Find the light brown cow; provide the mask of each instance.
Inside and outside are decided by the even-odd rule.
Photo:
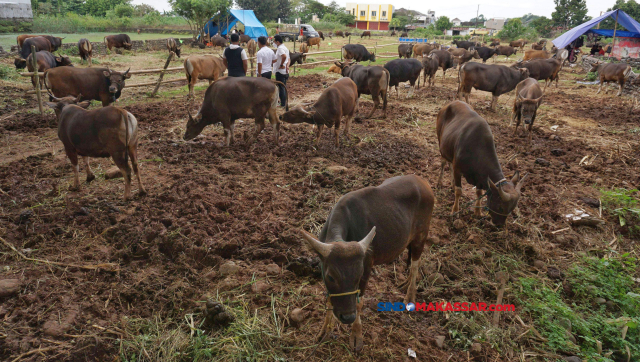
[[[477,50],[470,51],[462,48],[450,48],[449,51],[453,57],[454,65],[461,67],[465,63],[469,61],[473,58],[477,59],[481,59],[480,55],[479,55]]]
[[[524,51],[524,57],[521,61],[525,61],[533,59],[546,59],[550,58],[553,54],[553,53],[545,51],[546,50],[537,50],[529,49]]]
[[[524,46],[529,42],[526,40],[521,38],[515,41],[512,41],[508,44],[511,46],[516,48],[520,48],[522,51],[524,48]]]
[[[307,46],[311,49],[313,45],[317,45],[317,49],[320,50],[321,38],[319,37],[315,37],[313,38],[308,38],[307,41]]]
[[[610,63],[598,62],[593,64],[590,72],[597,72],[600,83],[599,89],[596,94],[600,93],[604,84],[610,82],[618,82],[619,86],[619,90],[616,96],[621,96],[625,82],[633,72],[630,65],[623,63]],[[608,86],[605,92],[608,93]]]
[[[307,53],[309,52],[309,48],[306,43],[301,43],[299,47],[299,52],[303,53]]]
[[[521,121],[525,121],[523,126],[526,132],[528,124],[528,138],[530,143],[532,136],[532,129],[537,113],[537,111],[542,101],[543,92],[540,88],[537,80],[533,78],[527,78],[518,84],[515,89],[516,97],[514,103],[512,120],[510,126],[516,119],[516,125],[514,131],[514,137],[517,133],[517,129]]]
[[[184,65],[189,87],[189,98],[194,98],[194,93],[193,89],[198,79],[209,79],[209,84],[221,77],[226,69],[222,57],[211,55],[194,55],[186,59]]]
[[[416,58],[419,56],[423,57],[427,55],[433,50],[437,50],[441,48],[439,44],[415,44],[413,47],[413,57]]]

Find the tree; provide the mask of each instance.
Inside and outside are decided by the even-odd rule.
[[[249,9],[253,10],[256,16],[259,20],[263,22],[267,21],[276,20],[278,16],[278,7],[274,6],[274,3],[270,1],[258,0],[236,0],[237,6],[242,9]]]
[[[537,15],[533,15],[532,13],[529,13],[521,17],[521,21],[526,25],[529,25],[529,23],[541,17]]]
[[[441,32],[442,32],[451,28],[453,24],[452,23],[449,18],[445,16],[440,16],[437,20],[435,24],[436,28],[437,29]]]
[[[113,9],[120,4],[128,4],[129,1],[125,0],[87,0],[85,4],[86,13],[91,15],[100,17],[105,16],[107,11]]]
[[[276,0],[277,2],[277,6],[276,6],[278,10],[277,18],[286,19],[290,16],[291,12],[291,8],[292,8],[290,0]]]
[[[115,6],[114,11],[116,16],[120,18],[127,17],[132,17],[134,13],[134,8],[131,6],[127,4],[119,4]]]
[[[515,40],[519,38],[524,34],[526,29],[522,22],[520,18],[515,18],[510,20],[504,25],[503,29],[496,35],[501,39],[508,40]]]
[[[140,5],[135,5],[133,6],[134,10],[134,16],[138,17],[142,17],[143,16],[151,13],[158,12],[155,8],[150,5],[146,4],[138,4]]]
[[[553,0],[556,5],[555,11],[552,14],[552,18],[554,25],[570,28],[574,27],[592,18],[586,15],[587,11],[586,0]]]
[[[169,0],[170,5],[177,15],[183,17],[189,25],[195,37],[199,35],[204,35],[203,30],[204,26],[212,16],[217,15],[218,23],[224,19],[225,19],[232,4],[232,0]]]
[[[529,26],[533,28],[543,37],[550,37],[553,27],[553,21],[547,17],[541,16],[530,22]]]
[[[485,24],[483,23],[487,20],[483,14],[480,14],[477,18],[477,23],[480,25]],[[476,19],[475,17],[471,19],[470,22],[475,23],[476,23]]]
[[[617,0],[613,7],[606,11],[610,11],[619,9],[623,11],[636,20],[640,19],[640,4],[634,0],[627,0],[629,1],[621,0]],[[600,29],[613,29],[615,25],[615,20],[610,17],[600,23]],[[618,24],[618,29],[625,30],[625,28]]]
[[[346,26],[351,25],[355,23],[355,16],[352,15],[348,13],[347,14],[344,10],[344,8],[342,12],[339,11],[335,13],[326,14],[322,19],[323,21],[330,22],[336,22]]]

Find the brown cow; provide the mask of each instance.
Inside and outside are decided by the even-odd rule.
[[[88,62],[88,66],[91,67],[92,65],[92,43],[85,38],[83,38],[78,41],[78,51],[81,58],[82,62],[87,61]]]
[[[249,57],[254,57],[256,53],[257,47],[257,46],[256,42],[252,39],[247,43],[247,52]]]
[[[345,77],[334,82],[331,86],[324,90],[316,102],[307,103],[294,108],[280,116],[280,120],[289,123],[307,123],[317,125],[316,145],[318,144],[324,127],[330,129],[334,126],[335,142],[335,146],[339,147],[339,133],[340,123],[343,117],[346,117],[344,131],[344,135],[348,137],[351,121],[358,107],[358,92],[356,84],[349,78]]]
[[[189,98],[194,98],[194,87],[199,79],[205,79],[209,80],[209,84],[219,79],[223,74],[226,69],[222,58],[214,55],[195,55],[188,57],[185,61],[184,66],[189,88]]]
[[[548,85],[555,80],[556,82],[556,88],[558,87],[559,73],[562,67],[563,60],[553,59],[535,59],[530,61],[517,63],[511,66],[518,69],[523,68],[529,69],[530,77],[536,80],[545,80],[545,90]]]
[[[321,265],[322,278],[327,291],[325,319],[317,340],[322,343],[331,334],[334,317],[344,324],[352,324],[349,346],[357,352],[361,351],[363,343],[361,315],[364,304],[364,295],[374,265],[387,264],[392,263],[406,248],[408,252],[409,276],[398,288],[407,291],[404,300],[405,304],[416,302],[417,278],[421,278],[420,269],[420,258],[426,245],[428,249],[432,244],[428,237],[430,223],[435,203],[435,196],[427,181],[414,175],[392,177],[386,180],[379,186],[366,188],[351,192],[341,197],[331,210],[326,222],[317,238],[305,231],[301,231],[307,246],[319,256]]]
[[[240,39],[240,44],[244,44],[248,43],[251,39],[252,38],[245,34],[239,34]]]
[[[495,47],[500,45],[500,40],[496,38],[493,38],[490,40],[491,42],[489,46],[491,47]]]
[[[141,29],[137,29],[137,34],[141,34]]]
[[[50,52],[53,51],[53,47],[48,39],[44,37],[32,37],[24,40],[22,49],[19,50],[19,56],[15,58],[14,63],[16,69],[23,69],[27,66],[26,59],[32,52],[31,46],[34,46],[36,52],[42,51],[46,51]]]
[[[398,50],[399,58],[403,58],[403,57],[407,59],[411,57],[413,50],[414,45],[412,44],[408,44],[404,43],[406,44],[399,44],[398,46]]]
[[[299,52],[291,52],[290,55],[290,65],[296,64],[297,63],[301,65],[306,61],[306,54]]]
[[[452,54],[445,50],[434,50],[429,53],[431,54],[429,55],[434,54],[436,55],[439,62],[439,66],[442,68],[443,72],[443,84],[446,75],[446,71],[451,68],[454,68],[454,60]]]
[[[346,37],[344,35],[344,32],[342,31],[338,31],[340,30],[334,32],[335,36],[341,36],[342,38]]]
[[[307,53],[309,52],[309,48],[307,44],[305,43],[301,43],[299,46],[299,52],[303,53]]]
[[[247,141],[250,143],[256,139],[265,126],[264,121],[267,115],[274,130],[275,143],[278,145],[280,125],[276,112],[279,96],[278,84],[285,86],[281,82],[277,82],[261,77],[224,77],[210,85],[206,91],[200,111],[195,117],[189,116],[184,137],[185,140],[193,139],[201,133],[204,127],[210,124],[223,123],[226,147],[234,143],[234,136],[235,120],[242,118],[255,118],[256,129],[253,137]]]
[[[314,45],[317,45],[318,52],[320,50],[321,38],[319,37],[315,37],[313,38],[308,38],[307,41],[306,45],[310,48]]]
[[[493,65],[471,62],[463,65],[459,70],[460,83],[458,91],[458,96],[460,100],[464,96],[467,103],[472,88],[483,91],[492,92],[492,99],[490,109],[494,111],[499,95],[512,91],[517,85],[521,81],[529,77],[529,73],[528,69],[516,69],[500,65]]]
[[[600,85],[596,94],[600,93],[604,84],[605,83],[614,82],[618,82],[619,86],[619,90],[616,96],[621,96],[625,83],[633,71],[630,65],[623,63],[610,63],[598,62],[592,64],[590,72],[597,72],[600,81]],[[608,86],[605,92],[608,93]]]
[[[348,37],[351,35],[352,35],[352,33],[348,31],[345,31],[344,34],[347,38]]]
[[[528,130],[529,135],[527,136],[530,142],[532,138],[532,131],[538,108],[542,102],[543,92],[540,88],[537,80],[533,78],[527,78],[518,84],[515,90],[516,94],[516,98],[514,102],[513,115],[510,127],[516,119],[516,125],[514,131],[514,137],[517,133],[517,129],[523,119],[524,123],[523,127],[527,130],[527,125],[529,125]]]
[[[323,41],[325,40],[324,35],[322,31],[318,31],[319,39],[320,37]]]
[[[450,48],[449,51],[452,55],[454,60],[454,67],[456,64],[459,68],[465,63],[469,61],[473,58],[477,59],[481,59],[481,58],[477,50],[470,51],[462,48]]]
[[[523,50],[525,45],[529,42],[528,41],[522,38],[515,41],[511,41],[509,44],[509,46],[516,48],[520,48],[520,50]]]
[[[452,211],[452,216],[460,211],[459,200],[462,195],[461,180],[463,176],[476,190],[477,197],[474,214],[481,217],[481,200],[483,196],[483,191],[487,190],[487,207],[493,223],[497,226],[505,225],[507,217],[516,207],[520,197],[520,191],[526,176],[520,179],[518,171],[510,181],[506,179],[502,171],[496,152],[494,138],[489,125],[486,120],[481,117],[466,103],[459,101],[453,101],[441,109],[437,116],[436,129],[442,161],[438,184],[440,188],[445,165],[449,163],[451,167],[455,199]]]
[[[217,47],[225,48],[228,44],[228,40],[218,35],[216,35],[210,39],[211,44],[214,49]]]
[[[416,58],[419,56],[424,57],[424,56],[429,54],[432,50],[436,50],[440,49],[440,45],[436,44],[415,44],[413,47],[413,57]]]
[[[546,43],[547,41],[543,39],[544,40],[541,40],[537,43],[532,43],[531,45],[531,49],[536,50],[546,50]]]
[[[435,85],[435,75],[440,65],[439,57],[434,53],[432,53],[422,59],[422,61],[424,72],[424,78],[423,82],[426,86],[427,82],[427,75],[429,76],[429,80],[428,87]]]
[[[57,67],[66,66],[73,66],[71,61],[69,57],[57,56],[47,51],[40,51],[36,53],[36,60],[38,68],[36,72],[43,73],[49,69]],[[32,54],[30,54],[27,59],[27,68],[30,73],[35,71],[32,64]],[[44,79],[41,74],[39,78],[39,82],[43,87]],[[35,77],[32,77],[32,83],[35,88]]]
[[[370,37],[368,38],[371,39],[371,32],[369,31],[364,31],[361,35],[361,39],[366,36]]]
[[[169,38],[167,39],[167,43],[166,45],[169,52],[174,52],[177,57],[180,58],[180,54],[181,50],[179,46],[178,47],[179,41],[177,41],[173,38]]]
[[[78,156],[83,158],[86,169],[88,183],[95,179],[89,165],[89,157],[95,157],[100,158],[111,157],[125,178],[125,188],[124,197],[125,201],[131,197],[131,171],[128,160],[130,156],[133,170],[136,174],[139,187],[139,195],[144,196],[147,192],[142,185],[137,160],[137,146],[138,142],[137,121],[133,115],[122,108],[110,106],[89,111],[85,109],[90,105],[89,101],[79,103],[81,95],[77,97],[51,98],[56,102],[47,102],[48,106],[54,109],[58,120],[58,135],[64,146],[66,154],[73,166],[74,174],[74,190],[80,190]]]
[[[535,59],[546,59],[550,58],[553,54],[553,53],[545,51],[546,50],[537,50],[529,49],[524,51],[524,58],[521,60],[524,61]]]
[[[345,77],[351,78],[358,87],[358,97],[362,94],[370,94],[374,103],[371,111],[366,118],[370,118],[378,107],[380,103],[380,97],[383,97],[383,117],[386,118],[387,99],[390,77],[388,70],[379,66],[365,66],[358,64],[336,61],[334,64],[341,68],[341,74]]]
[[[503,55],[506,56],[507,60],[511,55],[516,54],[517,54],[517,49],[510,46],[506,46],[498,45],[496,48],[497,53],[495,54],[499,55]]]
[[[408,37],[408,32],[402,32],[400,36],[401,37]]]
[[[123,48],[126,50],[132,50],[132,42],[130,38],[127,34],[119,34],[117,35],[113,35],[105,36],[104,39],[105,46],[110,52],[114,48],[118,49],[119,48]]]
[[[50,43],[52,47],[53,48],[49,51],[55,51],[59,49],[62,45],[62,40],[66,38],[62,37],[55,37],[48,35],[19,35],[17,38],[17,43],[19,51],[22,48],[25,40],[29,38],[42,37],[47,39]]]
[[[120,96],[125,84],[125,80],[131,77],[128,70],[123,73],[118,72],[105,68],[85,68],[63,67],[56,67],[47,71],[44,76],[45,80],[45,87],[49,88],[55,97],[77,96],[82,94],[85,100],[97,100],[102,102],[103,108],[117,100]]]
[[[327,73],[331,73],[342,74],[342,68],[341,68],[337,65],[336,64],[332,64],[328,70]]]

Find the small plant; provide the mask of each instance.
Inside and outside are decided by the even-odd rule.
[[[595,81],[597,78],[597,73],[595,72],[588,72],[586,77],[585,80],[590,81]]]
[[[633,229],[640,230],[640,226],[638,225],[640,222],[640,204],[637,197],[639,191],[636,189],[627,190],[627,189],[620,188],[608,191],[606,190],[601,190],[602,198],[602,203],[603,209],[618,217],[620,225],[623,226],[629,224]]]
[[[9,66],[4,64],[0,64],[0,79],[6,79],[10,78],[13,72],[13,69]]]

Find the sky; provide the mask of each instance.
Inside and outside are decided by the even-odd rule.
[[[520,1],[506,0],[487,0],[480,2],[476,0],[456,0],[450,3],[447,1],[441,2],[427,2],[420,0],[393,0],[392,3],[396,9],[401,8],[405,8],[418,11],[425,13],[429,10],[434,10],[437,18],[444,15],[452,19],[457,17],[463,21],[467,21],[476,16],[476,12],[479,4],[481,13],[487,18],[496,17],[512,18],[519,17],[529,13],[550,17],[555,8],[554,0],[524,0]],[[615,0],[587,0],[588,15],[595,17],[599,16],[601,11],[605,11],[614,5]],[[167,10],[172,10],[167,0],[132,0],[133,4],[147,3],[160,11]],[[372,3],[389,3],[389,1],[382,1],[368,0]],[[321,2],[327,4],[332,0],[318,0]],[[339,4],[346,5],[346,1],[342,2],[338,1]],[[367,3],[367,0],[363,0],[362,3]]]

